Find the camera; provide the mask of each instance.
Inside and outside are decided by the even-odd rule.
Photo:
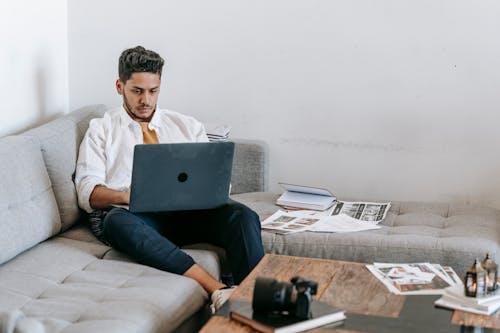
[[[317,294],[317,282],[311,281],[298,277],[292,278],[290,282],[283,282],[271,278],[257,277],[255,284],[252,305],[254,313],[267,314],[275,313],[291,315],[301,319],[307,319],[311,318],[311,307],[312,295]]]

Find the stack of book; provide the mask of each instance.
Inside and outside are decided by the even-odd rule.
[[[215,313],[218,315],[226,316],[235,321],[251,327],[254,331],[266,333],[291,333],[302,332],[326,325],[330,328],[343,325],[346,318],[344,311],[314,299],[311,304],[311,309],[312,317],[308,319],[300,319],[295,316],[275,313],[267,314],[254,313],[251,302],[228,301]]]
[[[279,183],[286,191],[277,199],[276,204],[288,208],[297,208],[322,211],[327,209],[335,203],[336,197],[331,192],[326,189],[283,183]]]
[[[222,124],[219,124],[207,123],[205,124],[204,124],[207,135],[208,138],[210,142],[223,141],[228,141],[230,132],[230,126]]]
[[[485,315],[489,315],[497,311],[500,307],[500,292],[497,290],[496,292],[480,298],[472,297],[468,297],[464,295],[464,290],[463,286],[457,285],[445,289],[445,291],[441,298],[435,301],[435,305],[447,308]]]

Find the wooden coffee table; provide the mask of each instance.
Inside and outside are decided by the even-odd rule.
[[[318,328],[310,332],[382,332],[392,333],[409,332],[493,332],[500,331],[500,314],[489,316],[476,315],[460,311],[453,311],[434,307],[434,301],[440,297],[435,295],[415,296],[394,295],[368,271],[364,264],[322,259],[316,259],[278,255],[266,254],[259,264],[239,286],[229,299],[233,301],[244,301],[251,302],[255,280],[257,276],[270,277],[287,282],[295,275],[318,282],[318,291],[315,298],[346,311],[347,318],[342,326],[334,328]],[[250,328],[230,320],[225,317],[214,315],[202,329],[202,333],[215,332],[221,333],[228,332],[253,332]]]

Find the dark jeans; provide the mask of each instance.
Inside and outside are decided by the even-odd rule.
[[[195,243],[209,243],[224,248],[233,276],[235,283],[240,283],[263,257],[264,253],[261,237],[260,219],[254,211],[240,203],[231,200],[228,204],[220,208],[209,210],[189,211],[162,213],[140,213],[134,214],[122,208],[114,208],[109,211],[104,219],[104,238],[110,245],[134,258],[137,262],[166,271],[178,274],[184,274],[194,263],[193,259],[178,247]]]

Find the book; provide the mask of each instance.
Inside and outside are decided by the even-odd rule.
[[[442,297],[435,301],[435,305],[446,308],[464,311],[482,315],[490,315],[496,312],[500,306],[500,302],[495,302],[489,306],[471,306],[463,303],[459,301],[453,301],[448,298]]]
[[[480,314],[489,315],[497,311],[500,307],[500,293],[496,292],[493,294],[478,298],[465,296],[463,285],[457,285],[445,289],[444,293],[440,299],[436,300],[435,304],[439,306]]]
[[[276,203],[281,206],[292,207],[315,210],[325,210],[331,207],[336,202],[336,196],[326,189],[283,183],[279,183],[286,191],[277,199]]]
[[[221,141],[228,141],[230,132],[231,129],[229,125],[224,124],[206,123],[204,125],[207,136],[210,142]]]
[[[500,288],[493,292],[484,296],[480,297],[471,297],[465,296],[465,293],[463,284],[456,285],[445,289],[444,295],[465,300],[468,304],[479,305],[487,303],[495,302],[500,302]]]
[[[246,325],[259,332],[268,333],[289,333],[300,332],[327,325],[340,326],[346,317],[344,311],[319,301],[313,300],[311,306],[312,318],[308,319],[299,319],[292,315],[274,314],[263,314],[253,313],[251,302],[241,302],[229,301],[222,308],[226,307],[225,312],[228,313],[229,318],[242,324]]]

